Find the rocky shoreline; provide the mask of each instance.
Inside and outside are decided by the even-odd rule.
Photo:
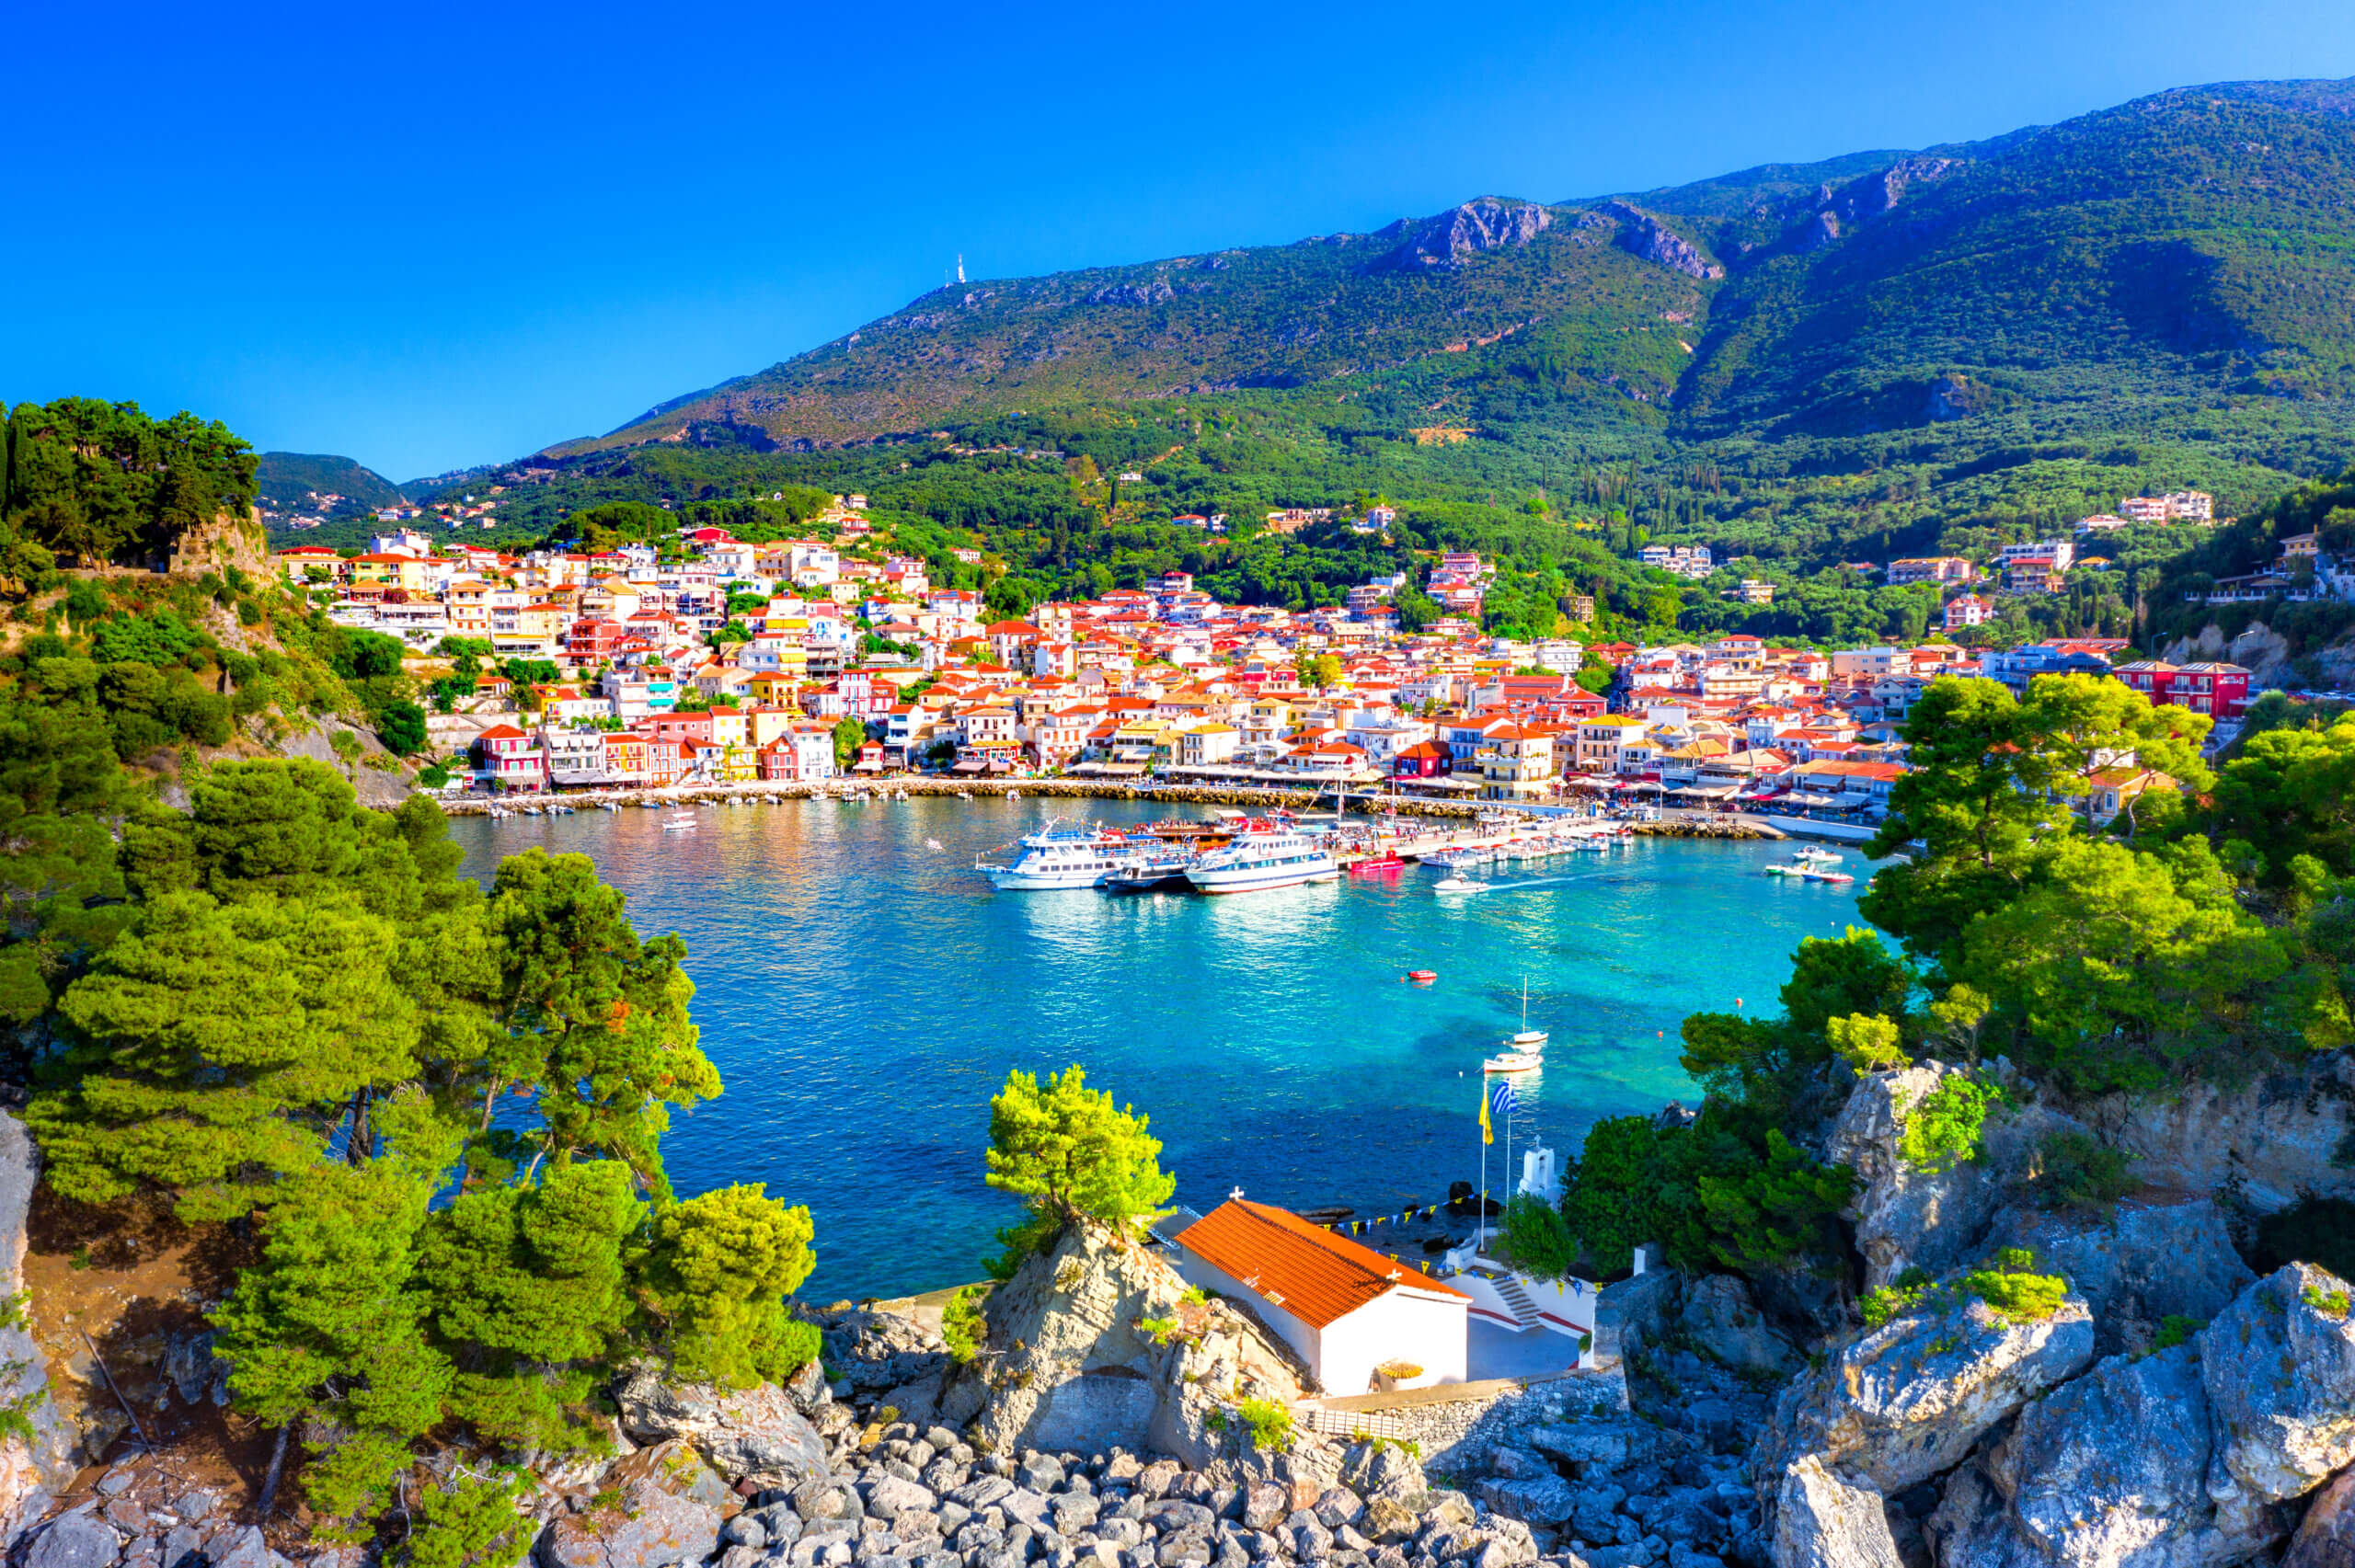
[[[533,1472],[518,1523],[537,1568],[2346,1568],[2355,1555],[2355,1287],[2308,1263],[2256,1274],[2242,1253],[2250,1221],[2303,1192],[2348,1190],[2337,1156],[2355,1129],[2355,1059],[2319,1056],[2300,1075],[2155,1104],[2062,1104],[2018,1079],[1980,1159],[1926,1171],[1901,1157],[1907,1117],[1956,1068],[1933,1061],[1861,1078],[1823,1124],[1793,1134],[1855,1171],[1856,1278],[1651,1272],[1603,1288],[1592,1369],[1541,1379],[1334,1401],[1246,1305],[1188,1291],[1164,1255],[1118,1234],[1076,1225],[988,1297],[979,1336],[952,1351],[934,1313],[904,1302],[807,1310],[823,1349],[787,1383],[721,1391],[637,1365],[611,1385],[611,1453],[569,1459],[443,1451],[428,1471],[520,1461]],[[222,1493],[105,1428],[114,1463],[77,1470],[76,1435],[45,1416],[36,1448],[7,1445],[12,1562],[29,1568],[367,1568],[399,1546],[322,1545],[283,1516],[243,1517]],[[2052,1135],[2096,1127],[2131,1156],[2145,1185],[2104,1208],[2055,1208],[2033,1186],[2039,1150]],[[19,1130],[0,1154],[0,1219],[20,1256],[32,1155]],[[222,1368],[199,1345],[173,1376],[217,1403]],[[2223,1189],[2192,1185],[2209,1169],[2234,1174]]]

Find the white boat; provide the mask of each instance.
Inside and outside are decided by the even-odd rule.
[[[1547,1032],[1528,1027],[1527,1011],[1528,1001],[1525,978],[1522,991],[1522,1028],[1502,1042],[1503,1049],[1497,1055],[1484,1059],[1483,1072],[1517,1072],[1535,1070],[1542,1066],[1543,1054],[1549,1040]]]
[[[664,831],[694,831],[699,824],[696,817],[690,811],[680,810],[664,818],[661,827]]]
[[[1055,820],[1017,841],[1021,853],[1008,865],[977,860],[973,869],[988,876],[994,887],[1002,890],[1056,890],[1095,887],[1138,858],[1139,851],[1122,834],[1087,823]]]
[[[1456,873],[1433,885],[1434,894],[1468,894],[1488,890],[1489,884],[1476,881]]]
[[[1338,880],[1341,872],[1324,836],[1263,822],[1252,822],[1225,846],[1205,852],[1188,864],[1186,878],[1197,890],[1206,894],[1239,893]]]

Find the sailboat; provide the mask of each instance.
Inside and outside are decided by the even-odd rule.
[[[1527,983],[1524,976],[1522,999],[1522,1028],[1504,1042],[1504,1050],[1483,1061],[1483,1071],[1488,1074],[1532,1072],[1542,1069],[1544,1050],[1549,1039],[1548,1032],[1529,1028],[1527,1013]]]

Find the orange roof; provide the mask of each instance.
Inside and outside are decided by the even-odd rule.
[[[1281,1209],[1232,1198],[1178,1236],[1178,1244],[1309,1325],[1320,1329],[1400,1286],[1469,1300],[1458,1288],[1407,1269],[1407,1265]]]

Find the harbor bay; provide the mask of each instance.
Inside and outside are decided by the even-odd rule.
[[[471,875],[488,882],[500,857],[535,848],[588,854],[621,890],[641,935],[676,929],[686,940],[703,1047],[727,1080],[724,1097],[675,1117],[664,1155],[681,1194],[746,1182],[813,1210],[819,1261],[804,1299],[893,1295],[970,1280],[1018,1206],[982,1185],[989,1100],[1011,1068],[1045,1072],[1081,1063],[1093,1083],[1151,1116],[1182,1202],[1206,1211],[1235,1189],[1293,1209],[1345,1205],[1366,1216],[1442,1200],[1452,1181],[1480,1179],[1479,1060],[1519,1025],[1524,980],[1530,1025],[1552,1033],[1544,1072],[1517,1079],[1512,1155],[1537,1142],[1572,1158],[1589,1124],[1698,1097],[1678,1063],[1678,1024],[1696,1009],[1773,1011],[1795,944],[1852,925],[1859,889],[1764,876],[1788,845],[1664,839],[1482,871],[1490,890],[1471,898],[1433,895],[1434,866],[1232,897],[996,891],[971,866],[1074,807],[1072,802],[914,800],[701,808],[695,832],[665,832],[655,810],[452,822]],[[1088,817],[1116,828],[1167,814],[1150,803],[1096,802]],[[1488,1150],[1488,1189],[1502,1196],[1506,1128]],[[1436,972],[1429,987],[1403,983],[1418,968]]]

